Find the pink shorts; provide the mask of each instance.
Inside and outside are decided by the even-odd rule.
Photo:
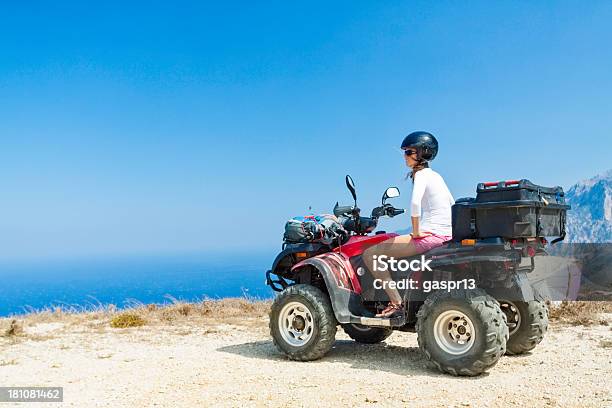
[[[452,239],[452,236],[446,236],[433,234],[428,236],[420,238],[413,238],[411,242],[414,246],[419,252],[419,253],[423,253],[442,245],[443,243]]]

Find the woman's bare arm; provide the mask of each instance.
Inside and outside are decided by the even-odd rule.
[[[419,226],[420,217],[411,216],[412,226],[412,235],[414,236],[418,236],[420,235],[420,231]]]
[[[430,233],[422,233],[420,230],[420,217],[413,217],[415,216],[411,217],[412,221],[412,227],[413,231],[411,235],[414,237],[423,237],[431,235]]]

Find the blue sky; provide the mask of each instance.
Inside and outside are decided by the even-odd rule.
[[[473,194],[477,181],[527,177],[538,184],[566,186],[611,168],[612,142],[612,47],[612,2],[310,2],[306,4],[234,2],[99,3],[5,4],[0,19],[0,212],[0,259],[99,256],[125,254],[244,250],[272,251],[279,246],[285,219],[308,211],[328,212],[336,201],[350,202],[342,177],[350,172],[357,183],[360,206],[369,211],[388,185],[398,185],[403,194],[395,204],[407,207],[410,189],[398,144],[412,130],[429,130],[438,137],[442,150],[432,166],[444,176],[455,197]],[[407,216],[380,223],[383,229],[403,228],[410,222]]]

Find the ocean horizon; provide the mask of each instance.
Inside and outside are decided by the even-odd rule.
[[[18,315],[48,308],[60,307],[66,309],[86,310],[109,304],[122,308],[139,303],[148,304],[153,303],[158,304],[169,303],[174,300],[191,301],[231,297],[245,297],[259,299],[272,298],[273,292],[265,283],[265,272],[271,265],[274,255],[262,253],[248,256],[199,254],[193,255],[143,255],[4,262],[0,263],[0,277],[3,283],[0,287],[0,316]]]

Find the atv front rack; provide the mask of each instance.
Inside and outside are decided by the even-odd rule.
[[[266,279],[265,283],[273,290],[277,292],[280,292],[285,289],[290,285],[284,278],[276,274],[273,275],[275,275],[277,279],[273,279],[271,278],[272,272],[272,270],[268,270],[267,272],[266,270]]]

